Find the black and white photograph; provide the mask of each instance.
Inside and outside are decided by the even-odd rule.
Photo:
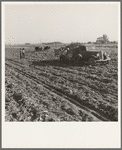
[[[116,133],[118,134],[120,119],[120,2],[2,2],[2,46],[3,72],[2,76],[4,76],[2,82],[4,82],[2,96],[2,119],[5,124],[23,124],[27,125],[28,123],[41,125],[52,126],[52,123],[58,126],[68,122],[67,126],[75,123],[74,128],[78,124],[82,125],[87,123],[86,127],[93,123],[97,124],[104,123],[114,123],[118,128]],[[94,148],[95,144],[85,147]],[[118,145],[118,141],[116,142],[112,144]],[[57,132],[57,128],[53,129]],[[105,147],[101,145],[99,148]]]

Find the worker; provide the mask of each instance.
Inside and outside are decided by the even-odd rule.
[[[22,52],[22,58],[25,58],[25,51],[23,47]]]
[[[20,60],[22,57],[22,49],[20,47]]]

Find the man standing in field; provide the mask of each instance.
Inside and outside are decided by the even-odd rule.
[[[20,47],[20,60],[22,57],[22,49]]]
[[[22,58],[25,58],[25,51],[23,47],[22,52]]]

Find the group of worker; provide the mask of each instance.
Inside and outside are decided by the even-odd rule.
[[[23,58],[25,58],[25,52],[24,48],[20,48],[20,59]]]

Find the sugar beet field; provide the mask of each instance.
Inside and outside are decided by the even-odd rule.
[[[94,66],[90,66],[86,64],[74,65],[76,64],[68,64],[60,63],[54,56],[54,49],[63,46],[59,45],[57,46],[53,46],[48,50],[40,52],[35,52],[34,47],[25,47],[25,58],[20,59],[19,52],[20,47],[10,47],[5,49],[5,121],[16,121],[14,122],[22,121],[26,122],[29,121],[33,122],[42,121],[55,121],[57,122],[70,121],[118,121],[118,53],[116,48],[110,47],[105,47],[107,48],[100,47],[101,50],[108,52],[111,58],[111,63],[106,65],[102,65],[98,64]]]

